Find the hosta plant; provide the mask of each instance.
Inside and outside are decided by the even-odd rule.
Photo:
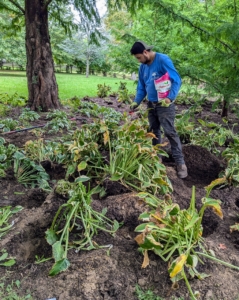
[[[209,195],[214,187],[220,185],[218,186],[223,187],[227,185],[231,186],[238,186],[239,184],[239,155],[237,154],[232,155],[234,156],[231,155],[229,160],[228,160],[226,169],[218,175],[221,176],[217,179],[213,181],[207,186],[205,188],[207,192],[207,195]]]
[[[14,130],[18,127],[19,123],[17,120],[13,120],[12,118],[7,118],[0,121],[0,129],[4,132],[6,132]]]
[[[13,155],[17,150],[17,148],[15,145],[11,144],[5,145],[6,143],[5,139],[1,137],[0,138],[0,170],[2,170],[1,174],[4,174],[4,169],[5,171],[12,165]],[[1,175],[0,176],[1,178]]]
[[[146,133],[142,128],[137,126],[137,120],[129,125],[120,127],[113,135],[111,139],[108,131],[104,132],[104,143],[109,145],[109,162],[104,167],[105,177],[113,181],[119,181],[124,185],[139,191],[150,191],[155,194],[156,193],[164,194],[172,191],[172,186],[166,174],[166,169],[164,165],[160,163],[158,155],[167,155],[164,151],[160,149],[160,145],[153,147],[152,144],[152,140],[155,136],[151,133]]]
[[[36,120],[40,118],[40,115],[34,111],[31,111],[30,108],[24,108],[22,111],[21,115],[19,116],[19,120],[23,122],[27,122]]]
[[[5,207],[0,207],[0,238],[1,238],[11,229],[14,224],[14,222],[9,222],[9,219],[16,213],[17,213],[23,209],[23,207],[21,206],[17,206],[13,208],[10,206],[3,206]]]
[[[68,250],[72,248],[78,251],[81,250],[90,250],[104,247],[97,244],[93,239],[96,234],[100,231],[105,231],[113,235],[119,227],[118,221],[112,221],[104,215],[106,214],[106,208],[102,212],[98,212],[93,209],[91,205],[92,201],[92,195],[98,192],[98,189],[88,190],[81,182],[87,180],[85,176],[77,178],[74,190],[71,190],[70,194],[70,198],[65,204],[61,205],[56,214],[52,223],[51,227],[47,230],[46,235],[47,242],[52,246],[52,251],[55,262],[49,274],[51,277],[65,270],[69,267],[70,263],[67,257]]]
[[[212,259],[230,267],[238,269],[238,268],[217,259],[206,251],[204,246],[202,220],[206,208],[211,208],[221,219],[223,216],[220,205],[220,201],[207,197],[202,198],[202,208],[198,211],[195,206],[195,187],[193,187],[190,205],[188,209],[181,209],[177,203],[172,203],[168,195],[161,200],[147,193],[138,193],[139,197],[142,198],[149,207],[149,210],[141,214],[138,218],[144,222],[134,230],[139,233],[135,239],[144,255],[143,268],[147,267],[149,263],[148,252],[151,250],[167,263],[168,261],[168,272],[175,288],[178,284],[179,280],[184,279],[189,290],[192,299],[196,299],[197,293],[192,292],[188,279],[188,275],[202,279],[208,276],[201,273],[196,269],[200,256]]]
[[[14,173],[17,180],[20,183],[27,187],[31,187],[33,188],[37,186],[38,187],[48,192],[51,190],[51,189],[48,182],[49,178],[49,175],[47,174],[42,166],[37,164],[33,161],[28,158],[22,153],[18,151],[13,155],[14,161]]]
[[[54,110],[54,111],[47,114],[47,119],[51,119],[52,120],[48,121],[46,127],[50,129],[49,132],[49,133],[53,133],[58,132],[65,128],[66,129],[70,129],[71,127],[72,122],[68,119],[67,114],[63,111],[58,110]]]

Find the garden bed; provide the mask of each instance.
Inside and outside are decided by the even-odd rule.
[[[21,205],[25,208],[13,217],[15,224],[9,233],[0,241],[1,249],[6,249],[10,256],[16,258],[16,264],[8,268],[0,267],[0,277],[9,283],[20,280],[21,284],[19,295],[26,295],[28,290],[34,299],[43,300],[54,297],[58,300],[108,300],[128,300],[139,299],[135,293],[135,286],[139,285],[142,290],[152,289],[155,294],[164,299],[190,299],[185,283],[181,281],[177,290],[172,289],[172,284],[169,277],[166,263],[153,253],[149,251],[150,265],[142,269],[143,255],[137,250],[138,246],[134,239],[136,235],[134,229],[141,223],[138,219],[140,213],[144,211],[144,206],[136,195],[123,187],[111,185],[106,196],[102,199],[95,197],[93,203],[94,210],[100,211],[106,207],[108,217],[123,224],[113,238],[109,233],[100,232],[95,238],[96,243],[105,247],[96,250],[76,252],[70,249],[68,255],[71,265],[68,270],[54,277],[49,277],[49,271],[52,266],[52,260],[37,264],[35,258],[51,257],[51,246],[46,243],[45,232],[50,227],[57,208],[67,200],[53,192],[48,194],[39,189],[28,189],[18,183],[10,171],[6,177],[0,180],[1,198],[1,205]],[[226,164],[222,157],[216,156],[203,147],[188,144],[183,146],[183,151],[188,168],[189,176],[185,179],[177,179],[175,165],[171,157],[169,149],[165,147],[170,157],[162,159],[173,187],[172,200],[182,208],[188,208],[192,192],[192,186],[196,186],[196,205],[199,210],[201,206],[201,200],[205,195],[205,187],[218,177],[219,173],[226,168]],[[238,222],[239,202],[239,196],[237,187],[227,186],[222,189],[216,187],[211,193],[210,197],[222,200],[223,221],[208,208],[203,219],[203,233],[207,247],[215,252],[216,257],[239,267],[239,232],[230,232],[230,226]],[[200,291],[201,299],[226,300],[236,300],[239,296],[239,289],[238,284],[239,272],[231,269],[209,260],[203,259],[204,263],[200,262],[199,267],[200,272],[211,275],[203,280],[195,279],[190,280],[190,285],[194,291]],[[31,131],[3,135],[7,142],[21,147],[29,140],[33,140],[37,138]],[[98,98],[91,98],[87,101],[111,107],[120,112],[129,112],[129,107],[124,104],[119,104],[114,97],[110,97],[108,102]],[[63,178],[65,170],[61,165],[48,166],[44,166],[53,182]],[[196,118],[221,122],[220,116],[211,110],[211,106],[205,106],[203,112]],[[92,117],[87,118],[79,113],[75,113],[76,121],[76,127],[80,127],[83,123],[92,122]],[[30,125],[43,124],[46,120],[43,114],[40,119]],[[56,139],[56,135],[45,133],[44,139]],[[177,112],[187,109],[187,106],[177,105]],[[139,117],[135,112],[131,118]],[[238,126],[234,126],[234,133],[238,130]],[[231,119],[232,125],[236,119]]]

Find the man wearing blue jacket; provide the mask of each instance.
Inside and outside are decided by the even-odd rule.
[[[148,118],[151,131],[155,134],[156,138],[153,141],[153,145],[161,144],[161,134],[160,127],[162,127],[166,136],[170,142],[172,154],[176,164],[178,178],[184,178],[188,175],[182,151],[182,148],[180,140],[174,126],[175,112],[175,108],[174,101],[178,94],[181,84],[181,79],[173,64],[172,60],[167,55],[151,51],[154,46],[149,46],[142,41],[135,42],[130,51],[141,64],[139,70],[139,77],[136,96],[133,103],[131,105],[131,109],[136,109],[147,95],[148,101]],[[166,98],[160,99],[156,87],[157,86],[155,81],[164,75],[168,73],[171,83],[170,89]]]

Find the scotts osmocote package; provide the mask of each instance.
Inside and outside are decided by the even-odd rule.
[[[158,101],[160,101],[167,97],[169,94],[171,87],[171,83],[170,78],[168,72],[162,76],[154,81],[155,87],[157,91],[158,99]]]

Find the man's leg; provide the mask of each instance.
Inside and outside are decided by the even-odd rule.
[[[149,101],[148,106],[148,119],[150,128],[150,132],[153,132],[157,138],[155,138],[152,140],[152,144],[155,145],[159,144],[161,143],[161,139],[160,124],[157,116],[156,111],[153,107]]]
[[[179,178],[183,178],[187,177],[187,170],[183,156],[181,142],[177,133],[174,126],[175,112],[175,106],[173,102],[169,107],[163,107],[158,105],[155,110],[157,114],[158,120],[164,131],[165,135],[168,139],[170,143],[171,147],[172,155],[174,159],[177,166],[177,170]]]

